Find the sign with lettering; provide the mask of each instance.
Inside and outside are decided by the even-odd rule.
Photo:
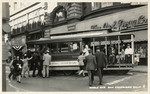
[[[70,31],[77,29],[76,28],[76,24],[72,24],[67,26],[69,32]]]
[[[52,61],[50,65],[51,66],[70,66],[77,65],[78,66],[79,65],[78,61]]]
[[[92,24],[91,29],[109,29],[118,30],[122,30],[130,28],[133,28],[138,25],[147,24],[148,23],[148,19],[144,16],[143,15],[139,16],[139,18],[135,20],[125,21],[123,19],[116,21],[113,22],[113,24],[109,24],[108,22],[104,23],[103,26],[93,25]]]
[[[50,36],[50,29],[46,29],[48,30],[45,30],[44,35],[45,38],[49,38]]]

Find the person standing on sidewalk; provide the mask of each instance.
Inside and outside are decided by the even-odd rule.
[[[100,49],[97,49],[95,56],[96,56],[97,65],[97,69],[99,80],[99,85],[103,85],[102,84],[103,70],[104,67],[106,67],[106,61],[105,54],[101,51],[100,53]]]
[[[13,64],[14,69],[14,73],[17,78],[17,82],[20,83],[21,83],[21,76],[23,64],[22,59],[21,61],[19,56],[16,56],[17,59],[13,61],[12,66]]]
[[[38,63],[40,62],[40,58],[37,51],[35,51],[33,55],[32,64],[33,62],[33,72],[32,77],[36,77],[35,72],[38,67]]]
[[[9,73],[8,77],[11,81],[12,74],[14,79],[14,74],[13,76],[14,72],[14,68],[12,64],[14,61],[15,59],[16,61],[16,57],[14,56],[9,65],[10,69],[10,75]]]
[[[44,60],[43,65],[43,78],[47,77],[48,79],[49,75],[49,66],[51,62],[51,55],[49,55],[49,49],[48,51],[47,49],[46,54],[44,54],[43,59]]]
[[[94,55],[92,55],[92,51],[90,49],[89,51],[89,55],[86,56],[84,62],[86,62],[86,70],[88,71],[89,81],[89,86],[92,86],[94,79],[94,72],[96,69],[96,65],[97,67],[96,63],[96,59]]]
[[[80,66],[80,70],[78,74],[79,75],[83,74],[81,75],[85,76],[84,69],[85,71],[85,66],[83,60],[86,58],[83,56],[83,52],[80,52],[80,56],[78,57],[78,61]]]

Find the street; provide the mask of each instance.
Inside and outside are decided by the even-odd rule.
[[[88,86],[88,76],[84,77],[80,77],[76,75],[66,76],[60,75],[54,76],[50,76],[50,78],[44,78],[32,77],[22,78],[22,79],[21,83],[18,83],[14,80],[9,80],[8,77],[9,69],[10,68],[6,67],[6,87],[8,92],[45,92],[64,91],[66,92],[71,91],[83,91],[81,92],[88,91],[107,91],[105,92],[112,91],[147,91],[147,66],[136,66],[134,69],[129,72],[130,73],[120,75],[116,74],[110,74],[104,75],[103,80],[103,85],[98,85],[99,81],[97,76],[95,76],[95,78],[93,86],[91,87]]]

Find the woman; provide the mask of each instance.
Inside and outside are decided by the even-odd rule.
[[[79,70],[78,75],[79,75],[83,74],[81,75],[85,76],[84,70],[85,68],[83,60],[86,58],[83,56],[83,52],[80,52],[80,57],[79,55],[78,60],[80,67],[80,72]]]
[[[23,66],[22,75],[25,79],[25,73],[28,72],[28,76],[30,77],[29,71],[28,60],[31,60],[32,58],[33,57],[29,58],[28,59],[27,54],[24,54],[24,58],[22,59],[23,63]]]
[[[17,78],[17,82],[20,83],[21,83],[21,76],[23,64],[22,59],[21,61],[19,56],[16,56],[16,60],[14,60],[12,64],[14,68],[14,73]]]
[[[9,73],[8,77],[10,80],[11,78],[14,73],[14,68],[12,64],[15,59],[16,61],[16,59],[15,55],[10,63],[9,68],[10,66],[10,75]],[[14,79],[14,76],[13,77]]]
[[[89,45],[84,45],[84,49],[83,50],[84,56],[88,56],[89,54],[89,50],[90,50],[88,46]]]

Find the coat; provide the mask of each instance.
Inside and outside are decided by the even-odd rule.
[[[96,58],[97,64],[97,68],[101,68],[106,67],[106,61],[105,54],[102,52],[96,52],[95,56]]]
[[[86,56],[84,61],[86,64],[86,70],[95,70],[96,68],[96,59],[94,55],[89,55],[87,56]]]
[[[44,54],[43,58],[44,62],[43,60],[43,65],[47,65],[48,66],[51,62],[51,55],[47,54]]]

